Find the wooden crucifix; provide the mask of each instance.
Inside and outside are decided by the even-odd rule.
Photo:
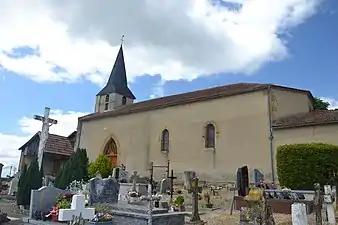
[[[166,178],[169,178],[170,180],[170,202],[172,202],[173,198],[174,186],[173,188],[174,179],[176,179],[178,178],[174,176],[174,172],[175,171],[171,170],[171,175]]]
[[[41,170],[43,158],[43,154],[48,137],[49,131],[49,127],[54,124],[57,124],[57,120],[56,120],[49,118],[49,116],[50,108],[46,107],[45,108],[44,116],[34,115],[34,119],[42,122],[42,129],[40,133],[40,138],[38,150],[38,159],[39,169]]]

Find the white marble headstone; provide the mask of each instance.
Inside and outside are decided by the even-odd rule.
[[[291,205],[292,215],[292,224],[295,225],[308,225],[308,221],[306,209],[306,205],[303,203],[295,203]]]
[[[59,209],[59,213],[58,220],[61,221],[71,221],[73,217],[73,215],[76,216],[80,216],[78,215],[82,214],[83,219],[92,219],[95,214],[95,208],[85,208],[85,196],[83,195],[73,195],[72,199],[71,208],[72,209]]]

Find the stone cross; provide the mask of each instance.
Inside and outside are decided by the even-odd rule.
[[[137,171],[134,171],[132,178],[133,182],[132,180],[132,190],[130,191],[136,191],[136,187],[137,175]]]
[[[83,195],[73,195],[72,199],[71,208],[72,209],[59,209],[59,213],[58,218],[59,221],[70,221],[72,220],[74,216],[78,216],[82,215],[83,219],[92,219],[95,214],[95,208],[85,208],[85,196]]]
[[[192,194],[193,201],[192,202],[192,216],[189,222],[186,222],[186,224],[190,224],[201,225],[206,223],[200,219],[198,205],[198,199],[199,189],[198,184],[199,180],[194,171],[184,171],[185,184],[184,185],[188,192]]]
[[[320,185],[321,184],[318,183],[314,184],[315,193],[314,200],[314,205],[315,215],[316,225],[322,225],[322,209],[323,199],[321,195],[321,192]]]
[[[148,186],[148,195],[146,196],[141,196],[141,200],[145,200],[149,202],[148,207],[148,225],[152,225],[153,209],[154,208],[153,203],[154,201],[158,201],[162,198],[159,196],[153,195],[152,192],[152,184],[149,183]]]
[[[43,158],[43,154],[48,137],[49,131],[49,127],[54,124],[57,124],[57,120],[51,119],[49,117],[50,108],[46,107],[45,108],[44,116],[34,115],[34,119],[42,122],[42,129],[40,133],[40,138],[38,152],[38,159],[39,169],[41,170]]]

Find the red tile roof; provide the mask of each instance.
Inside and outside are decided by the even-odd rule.
[[[282,128],[289,128],[305,126],[318,125],[330,124],[334,123],[338,123],[338,110],[314,110],[314,111],[307,113],[296,114],[288,117],[281,118],[275,121],[274,122],[273,126],[277,129]]]
[[[54,154],[70,156],[73,152],[73,147],[69,138],[62,136],[53,134],[49,134],[45,148],[44,152],[46,152]]]
[[[84,121],[107,117],[113,117],[128,114],[152,110],[164,108],[179,105],[187,104],[202,101],[242,94],[258,91],[266,90],[271,87],[286,90],[297,92],[302,92],[307,93],[309,97],[313,99],[313,97],[310,91],[297,89],[281,86],[270,84],[244,83],[238,83],[229,85],[216,87],[202,90],[169,96],[164,97],[145,101],[123,106],[112,111],[97,113],[90,114],[79,118],[79,120]]]
[[[70,138],[63,136],[52,134],[49,133],[44,152],[53,154],[69,156],[73,153],[73,149],[74,147],[72,143]],[[22,151],[26,149],[26,146],[28,146],[32,143],[36,141],[39,141],[39,136],[40,132],[37,132],[34,136],[21,147],[18,149]],[[31,152],[28,154],[36,154],[38,150],[38,149],[33,148],[35,149],[30,149],[35,152]],[[69,136],[75,135],[74,132]]]

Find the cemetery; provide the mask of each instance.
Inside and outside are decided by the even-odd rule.
[[[184,171],[182,181],[178,181],[173,170],[170,170],[170,163],[166,166],[157,166],[151,163],[149,167],[149,176],[145,177],[140,176],[137,171],[129,171],[123,166],[112,168],[109,160],[100,156],[100,168],[93,172],[93,164],[89,165],[85,149],[79,149],[71,157],[59,174],[54,183],[48,183],[40,176],[28,177],[32,174],[39,174],[38,160],[22,172],[18,181],[14,181],[11,185],[18,184],[17,189],[16,203],[20,209],[22,224],[57,224],[68,223],[73,224],[86,223],[104,225],[117,224],[121,225],[130,224],[152,224],[156,225],[165,224],[223,224],[219,221],[227,222],[227,224],[285,224],[316,224],[310,221],[316,221],[320,224],[335,224],[336,186],[329,182],[336,177],[328,176],[323,185],[314,182],[311,189],[308,180],[300,181],[291,179],[299,179],[291,163],[287,165],[293,172],[294,178],[279,172],[279,179],[289,179],[289,185],[296,188],[279,187],[265,182],[264,175],[257,169],[253,169],[250,176],[248,166],[240,167],[237,171],[237,178],[235,183],[226,183],[217,186],[200,181],[195,171]],[[276,156],[285,160],[278,160],[278,166],[284,166],[285,161],[290,159],[290,152],[282,147]],[[153,175],[156,167],[165,167],[167,176],[157,181]],[[13,218],[3,211],[0,216],[2,222],[11,223]],[[324,157],[325,161],[334,156],[329,155]],[[303,190],[299,185],[310,187]],[[0,207],[3,208],[3,202],[0,198]],[[104,178],[101,174],[105,174]]]

